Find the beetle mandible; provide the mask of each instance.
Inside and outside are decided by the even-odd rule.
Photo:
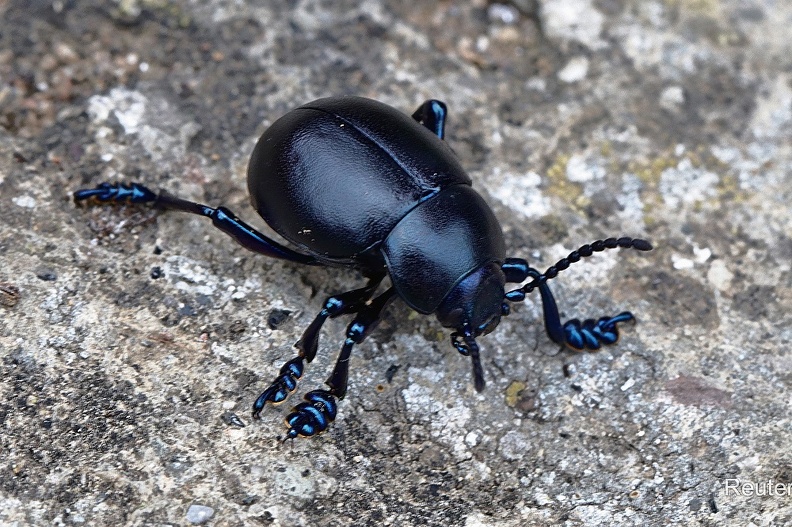
[[[452,330],[451,343],[462,355],[471,357],[475,390],[481,391],[485,384],[477,338],[492,331],[509,311],[508,302],[522,301],[534,288],[540,291],[546,332],[552,341],[579,350],[595,350],[618,341],[618,323],[635,319],[629,311],[595,320],[561,322],[558,307],[546,282],[572,264],[599,251],[620,247],[648,251],[652,248],[648,241],[626,237],[601,240],[580,247],[542,273],[520,258],[507,258],[501,227],[489,206],[471,186],[472,182],[443,138],[447,114],[444,102],[427,100],[410,116],[375,100],[350,96],[319,99],[291,111],[272,124],[257,142],[248,166],[248,187],[253,207],[269,226],[298,249],[292,249],[269,238],[236,217],[231,211],[187,201],[164,192],[156,193],[141,184],[103,184],[74,192],[74,201],[144,203],[212,218],[213,224],[248,249],[264,255],[306,265],[351,267],[368,279],[364,287],[328,297],[317,315],[296,344],[297,356],[284,364],[274,382],[254,401],[253,416],[257,418],[267,403],[281,403],[294,391],[305,367],[316,357],[320,330],[326,319],[354,313],[334,369],[326,383],[328,389],[311,390],[286,418],[288,438],[322,433],[336,417],[338,401],[346,396],[350,356],[354,346],[361,343],[377,324],[384,308],[397,297],[420,314],[434,314],[443,326]],[[392,285],[377,296],[376,291],[387,275]],[[505,283],[521,283],[531,281],[506,293]]]

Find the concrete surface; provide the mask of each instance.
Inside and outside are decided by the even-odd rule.
[[[788,525],[792,522],[791,402],[792,201],[792,3],[767,0],[516,0],[512,3],[386,1],[7,0],[0,3],[0,424],[0,525],[275,525],[279,526]],[[510,252],[543,267],[585,242],[611,235],[647,236],[657,246],[653,253],[611,252],[568,270],[553,285],[566,317],[599,316],[630,308],[640,320],[617,345],[594,355],[560,351],[544,336],[534,296],[482,340],[488,389],[479,396],[471,387],[469,362],[454,352],[437,321],[392,305],[383,324],[353,357],[350,392],[331,431],[318,438],[282,444],[284,408],[270,409],[259,422],[249,419],[251,401],[267,385],[326,296],[362,283],[355,273],[306,268],[253,256],[199,218],[128,207],[75,209],[69,192],[101,181],[135,180],[212,204],[225,204],[251,223],[261,226],[246,200],[245,168],[254,141],[270,122],[298,104],[333,93],[372,96],[409,112],[430,96],[445,100],[450,108],[448,140],[503,223]],[[318,360],[308,368],[301,390],[320,386],[332,365],[346,321],[327,323]],[[274,309],[292,312],[275,330],[267,324]]]

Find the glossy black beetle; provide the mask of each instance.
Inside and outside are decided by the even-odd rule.
[[[485,385],[476,337],[491,332],[509,312],[507,301],[521,301],[537,287],[542,297],[546,331],[554,342],[579,350],[595,350],[618,339],[617,323],[635,318],[628,312],[595,320],[561,322],[556,303],[546,282],[573,263],[596,252],[616,247],[652,250],[647,241],[625,237],[597,241],[578,249],[541,274],[522,259],[505,257],[505,245],[499,223],[443,140],[447,109],[441,101],[427,100],[411,117],[382,103],[359,97],[337,97],[318,100],[293,110],[278,120],[259,138],[248,167],[248,186],[253,206],[271,227],[303,252],[292,250],[259,233],[223,207],[214,208],[154,192],[141,185],[104,185],[75,192],[75,201],[147,203],[209,217],[214,225],[254,252],[307,265],[330,265],[356,268],[369,280],[364,287],[330,297],[297,343],[298,355],[283,366],[278,376],[253,404],[253,415],[257,418],[267,402],[282,403],[295,389],[305,365],[316,356],[320,329],[327,318],[355,314],[326,390],[314,390],[287,416],[288,437],[311,436],[325,430],[336,415],[337,399],[343,399],[347,391],[348,363],[353,346],[362,342],[378,322],[383,309],[397,296],[421,314],[435,314],[442,325],[453,330],[451,342],[460,353],[472,358],[475,389],[481,392]],[[377,296],[373,296],[387,274],[393,286]],[[505,282],[519,283],[531,278],[529,283],[505,294]]]

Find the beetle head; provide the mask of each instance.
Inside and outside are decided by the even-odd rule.
[[[464,355],[470,355],[473,360],[475,387],[479,392],[484,388],[483,372],[481,368],[475,337],[490,333],[499,323],[504,310],[503,306],[505,277],[499,265],[493,262],[471,273],[452,289],[442,302],[436,311],[436,316],[443,326],[457,330],[452,335],[452,341],[457,350]]]

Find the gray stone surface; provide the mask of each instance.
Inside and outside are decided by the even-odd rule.
[[[187,525],[195,503],[215,511],[207,525],[357,526],[704,525],[789,525],[792,521],[791,395],[792,201],[792,3],[766,0],[566,0],[487,2],[341,1],[6,0],[0,11],[0,525]],[[331,94],[365,94],[409,111],[430,96],[446,100],[451,111],[447,138],[502,221],[510,251],[544,267],[582,243],[613,234],[643,235],[657,245],[654,253],[611,252],[568,270],[554,286],[566,316],[596,316],[629,308],[640,318],[617,345],[594,355],[558,351],[544,335],[533,297],[482,341],[488,384],[483,395],[472,390],[468,361],[453,352],[438,322],[394,304],[380,328],[353,357],[350,392],[331,431],[318,438],[282,444],[284,408],[267,410],[260,422],[249,419],[251,401],[270,381],[326,295],[361,284],[355,273],[304,268],[251,255],[200,219],[128,207],[77,209],[70,201],[71,190],[106,180],[136,180],[205,202],[224,205],[261,227],[247,203],[244,169],[254,141],[269,123],[297,104]],[[335,320],[323,332],[319,357],[305,375],[303,390],[321,385],[339,348],[345,322]],[[727,479],[786,485],[787,494],[735,495],[723,489]],[[292,311],[274,331],[267,324],[272,309]]]

